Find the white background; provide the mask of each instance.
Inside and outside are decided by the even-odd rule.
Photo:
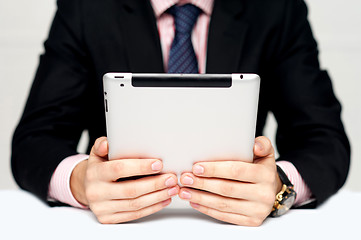
[[[17,187],[12,177],[10,169],[10,150],[12,134],[21,114],[37,67],[39,56],[43,51],[43,42],[46,38],[56,7],[55,0],[0,0],[0,124],[0,189],[12,189]],[[352,161],[350,173],[345,188],[361,191],[361,101],[361,81],[360,77],[361,59],[361,0],[356,0],[306,0],[309,7],[309,18],[313,28],[315,36],[319,44],[321,67],[327,69],[333,81],[334,89],[343,106],[342,116],[352,147]],[[275,122],[272,118],[268,122],[266,134],[273,140],[274,136]]]

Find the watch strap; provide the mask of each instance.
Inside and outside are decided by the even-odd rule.
[[[282,168],[277,165],[277,171],[280,179],[282,183],[288,186],[289,187],[293,187],[293,185],[290,181],[286,174],[285,173],[282,169]]]

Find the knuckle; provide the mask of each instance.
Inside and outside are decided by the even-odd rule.
[[[254,176],[258,176],[259,181],[261,181],[265,183],[272,183],[275,181],[276,177],[276,170],[272,170],[267,166],[261,165],[257,165],[257,167],[252,168],[252,174],[254,174]]]
[[[231,193],[234,193],[235,189],[234,184],[230,182],[226,184],[222,184],[220,187],[221,194],[225,196],[229,196],[233,194]]]
[[[158,178],[153,181],[153,190],[155,190],[165,188],[165,182],[164,184],[165,179],[162,177],[160,178]]]
[[[120,173],[124,170],[124,162],[122,160],[118,160],[120,161],[115,162],[112,167],[111,170],[114,174],[114,175],[118,175]]]
[[[216,172],[216,170],[214,164],[207,164],[205,168],[204,169],[204,175],[213,176],[215,176]]]
[[[129,210],[133,210],[134,211],[138,210],[142,208],[142,205],[140,201],[136,199],[132,200],[129,200],[129,205],[128,203],[129,209]]]
[[[258,206],[255,210],[255,214],[253,215],[257,218],[263,219],[267,216],[268,216],[270,212],[270,208],[268,206],[264,205],[265,206]]]
[[[248,218],[250,219],[246,220],[246,225],[249,226],[253,227],[257,227],[261,225],[262,225],[263,221],[261,218]]]
[[[200,189],[204,190],[207,186],[206,185],[205,180],[202,178],[194,177],[195,180]]]
[[[251,167],[247,170],[250,172],[251,176],[257,177],[255,176],[261,176],[265,178],[266,180],[266,177],[264,177],[264,166],[260,165],[255,165]]]
[[[204,179],[202,178],[197,177],[193,177],[193,180],[194,178],[196,184],[198,187],[199,188],[203,190],[206,188],[204,187],[207,187],[205,183],[204,184]]]
[[[269,205],[273,205],[275,200],[276,194],[272,191],[270,190],[267,195],[265,199],[265,200],[268,206]]]
[[[99,215],[101,216],[97,216],[98,221],[102,224],[113,224],[118,223],[115,220],[110,217],[106,215]]]
[[[231,171],[232,177],[237,179],[238,178],[244,174],[245,169],[238,164],[236,163],[238,162],[232,162],[230,167]]]
[[[96,216],[99,223],[100,222],[102,224],[107,224],[107,220],[108,220],[106,217],[102,216]]]
[[[191,202],[207,206],[209,201],[206,201],[207,198],[202,194],[201,194],[197,191],[191,191],[191,197],[190,202]],[[217,203],[213,203],[212,201],[212,204],[214,204],[214,208],[218,207],[217,206]]]
[[[259,196],[262,202],[266,203],[268,205],[273,204],[275,200],[275,194],[270,190],[264,190],[259,192]]]
[[[264,178],[266,181],[266,182],[270,183],[274,183],[274,182],[276,178],[276,176],[274,172],[268,170],[263,172],[265,173],[263,174]]]
[[[262,166],[262,170],[263,174],[265,180],[269,182],[273,182],[276,178],[276,174],[277,172],[276,168],[272,169],[269,168],[265,166]]]
[[[126,186],[128,187],[124,187],[123,190],[124,196],[127,198],[134,198],[138,196],[137,190],[138,189],[132,186]]]
[[[227,202],[225,201],[219,201],[216,205],[218,210],[223,211],[225,211],[229,209],[229,206]]]
[[[99,191],[94,187],[88,187],[87,189],[86,187],[85,194],[88,201],[89,202],[95,202],[99,200],[101,196],[100,195]]]
[[[90,207],[91,211],[97,216],[101,216],[101,215],[105,214],[106,210],[101,204],[93,203]]]

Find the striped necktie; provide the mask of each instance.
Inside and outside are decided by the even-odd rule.
[[[174,5],[167,11],[174,16],[175,32],[174,39],[171,46],[168,65],[168,73],[199,73],[198,64],[197,60],[192,43],[191,38],[192,30],[199,15],[201,11],[200,9],[192,4],[184,4],[186,5],[178,6]]]

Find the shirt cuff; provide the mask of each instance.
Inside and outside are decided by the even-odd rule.
[[[295,207],[300,206],[310,202],[312,196],[312,192],[304,181],[294,165],[290,162],[286,161],[277,161],[277,165],[283,170],[289,179],[292,184],[294,185],[294,189],[297,194],[294,204]]]
[[[74,197],[71,191],[70,186],[70,181],[71,173],[78,163],[85,160],[89,158],[89,156],[84,154],[79,154],[71,156],[66,158],[60,163],[56,169],[53,174],[49,185],[49,189],[48,196],[51,200],[55,200],[60,202],[65,203],[71,206],[84,209],[88,207],[79,203]]]

